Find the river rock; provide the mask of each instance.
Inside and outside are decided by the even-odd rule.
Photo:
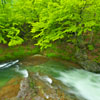
[[[93,72],[100,72],[100,66],[95,62],[88,60],[84,61],[80,61],[79,64],[86,70]]]
[[[77,53],[76,54],[77,63],[84,69],[88,71],[95,72],[100,72],[100,67],[96,62],[89,60],[87,55],[86,52],[82,51],[81,51]]]
[[[30,56],[25,59],[22,61],[21,60],[21,65],[31,66],[36,65],[42,64],[48,61],[48,58],[44,56],[38,54],[36,55]]]
[[[15,100],[33,100],[31,99],[36,100],[78,100],[76,97],[69,94],[67,92],[67,94],[61,89],[63,88],[67,90],[68,90],[68,88],[61,84],[59,81],[52,78],[48,76],[48,77],[45,75],[43,75],[39,73],[30,73],[29,78],[24,78],[26,79],[22,80],[20,87],[20,90],[17,96],[17,99]],[[48,78],[52,79],[52,83],[51,84],[48,80],[47,82],[47,78],[50,79]]]
[[[20,86],[20,91],[18,92],[17,99],[20,100],[31,100],[31,96],[33,92],[29,85],[29,81],[28,78],[25,78],[21,81]]]

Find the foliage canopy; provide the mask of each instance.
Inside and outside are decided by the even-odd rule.
[[[41,46],[41,48],[46,48],[51,46],[52,44],[52,42],[59,40],[59,39],[64,41],[74,43],[79,42],[87,31],[91,33],[91,32],[96,33],[99,31],[100,25],[100,1],[98,0],[0,0],[2,1],[6,1],[5,3],[3,2],[0,3],[0,43],[8,43],[9,46],[20,44],[24,41],[31,39],[35,40],[38,42],[35,44]]]

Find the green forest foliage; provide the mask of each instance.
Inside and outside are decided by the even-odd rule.
[[[36,45],[38,45],[42,48],[46,48],[51,46],[53,42],[59,40],[59,39],[66,42],[71,42],[73,43],[80,42],[81,37],[83,37],[86,32],[91,32],[96,34],[99,31],[100,27],[100,1],[98,0],[1,0],[0,3],[0,43],[6,43],[10,46],[16,45],[28,40],[33,40],[37,41]]]
[[[2,5],[2,3],[4,0],[3,0],[2,0],[0,4],[0,43],[8,43],[9,46],[18,45],[16,44],[21,44],[24,40],[25,35],[27,34],[31,35],[30,32],[30,24],[27,24],[32,22],[33,22],[33,21],[36,17],[36,16],[35,12],[34,14],[33,1],[27,0],[12,0],[14,1],[10,0],[8,0],[10,1],[6,0],[5,1]],[[28,39],[28,36],[27,37]]]

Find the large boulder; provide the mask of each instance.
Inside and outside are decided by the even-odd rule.
[[[76,55],[77,63],[84,69],[88,71],[95,72],[100,72],[100,67],[96,62],[89,60],[86,52],[84,51],[79,51],[81,52],[77,52]]]

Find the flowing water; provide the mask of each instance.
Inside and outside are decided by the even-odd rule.
[[[86,71],[82,70],[78,70],[79,69],[75,70],[71,70],[63,72],[59,72],[60,74],[60,76],[56,78],[59,80],[64,84],[67,86],[69,86],[71,88],[69,92],[76,95],[78,97],[82,97],[86,99],[87,100],[100,100],[100,74],[96,74]]]
[[[53,62],[55,61],[50,62],[50,61],[46,63],[41,65],[37,65],[37,66],[32,68],[31,66],[30,70],[33,71],[31,70],[43,73],[47,73],[53,76],[54,78],[55,76],[55,79],[59,80],[66,86],[70,88],[69,91],[66,92],[68,92],[75,95],[80,99],[78,100],[100,100],[100,74],[98,74],[90,72],[80,69],[73,69],[70,65],[71,69],[66,68],[64,65],[58,62]]]
[[[0,64],[0,88],[6,84],[9,80],[15,77],[28,77],[28,73],[26,69],[21,69],[17,63],[20,61],[17,60],[15,61],[14,61],[6,63]]]
[[[3,86],[7,81],[13,77],[23,75],[24,77],[28,77],[28,73],[27,70],[30,71],[35,72],[39,72],[47,74],[45,75],[50,75],[54,77],[56,79],[62,82],[65,86],[69,87],[69,90],[66,92],[70,92],[68,93],[76,95],[79,99],[80,100],[100,100],[100,74],[97,74],[90,72],[80,69],[68,69],[62,64],[58,62],[49,61],[49,62],[39,65],[35,66],[33,66],[23,67],[26,69],[20,69],[19,65],[14,63],[12,63],[13,66],[8,67],[10,68],[5,69],[1,69],[0,72],[0,86]],[[48,76],[42,78],[46,80],[52,84],[54,82],[49,78],[48,77]],[[3,66],[2,64],[1,66]],[[6,64],[5,65],[6,67]]]

